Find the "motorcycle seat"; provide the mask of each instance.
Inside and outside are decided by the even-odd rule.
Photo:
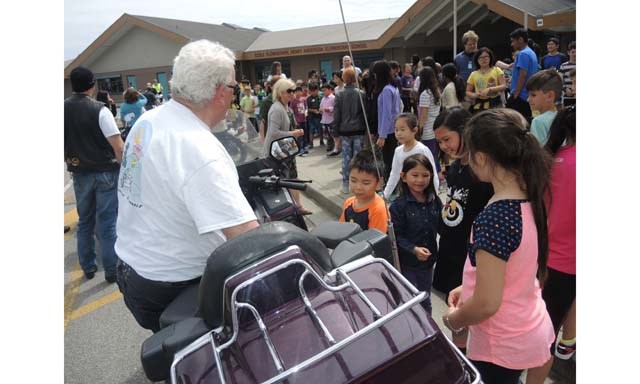
[[[311,234],[317,237],[325,244],[327,248],[334,249],[343,241],[363,231],[357,223],[344,222],[330,221],[318,224],[314,229],[310,231]]]
[[[225,280],[229,277],[263,259],[287,248],[292,245],[296,245],[324,271],[331,271],[334,267],[327,248],[318,238],[299,228],[287,222],[269,222],[229,240],[214,250],[207,262],[199,287],[198,304],[199,314],[210,328],[214,329],[223,325],[224,313],[224,299],[223,295]]]

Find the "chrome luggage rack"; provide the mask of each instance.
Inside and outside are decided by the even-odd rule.
[[[290,375],[307,367],[339,350],[346,345],[368,334],[396,317],[421,301],[426,297],[426,293],[419,291],[400,273],[389,263],[384,259],[367,256],[329,272],[326,276],[343,278],[345,282],[336,286],[330,285],[304,260],[298,258],[289,260],[266,271],[262,272],[238,285],[233,291],[231,296],[232,308],[232,324],[233,334],[227,342],[221,345],[217,345],[214,334],[223,328],[218,328],[207,333],[176,354],[170,370],[172,384],[177,384],[177,378],[176,367],[186,356],[207,344],[212,347],[219,379],[221,384],[226,384],[222,360],[220,356],[222,352],[236,342],[239,328],[238,309],[248,309],[256,321],[266,344],[278,374],[261,384],[270,384],[283,381]],[[270,337],[266,326],[257,309],[251,304],[237,301],[238,292],[251,285],[293,265],[300,265],[305,269],[299,278],[298,285],[301,297],[307,311],[316,327],[321,331],[331,346],[285,371],[283,364]],[[307,295],[303,285],[304,279],[310,275],[325,289],[332,292],[336,292],[351,288],[363,301],[373,314],[374,321],[351,335],[338,342],[334,338],[318,315]],[[380,264],[406,287],[414,296],[410,299],[383,316],[380,311],[349,276],[349,273],[368,265],[376,264]],[[471,369],[474,379],[473,384],[480,383],[480,375],[477,370],[452,342],[449,338],[444,337],[460,359],[463,364]],[[293,251],[302,252],[297,246],[291,246],[274,256],[280,255]]]

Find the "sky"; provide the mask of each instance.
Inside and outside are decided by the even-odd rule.
[[[85,49],[124,13],[135,15],[169,18],[215,24],[230,23],[248,28],[259,27],[274,31],[342,23],[339,0],[313,0],[313,6],[309,5],[310,1],[256,0],[228,1],[196,0],[155,0],[149,1],[125,0],[92,1],[86,0],[64,0],[64,60],[72,60]],[[400,17],[416,0],[342,0],[342,5],[347,23],[358,21]]]

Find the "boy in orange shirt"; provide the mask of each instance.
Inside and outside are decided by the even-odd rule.
[[[381,167],[374,162],[372,153],[369,151],[360,151],[351,161],[349,165],[349,185],[350,191],[355,195],[345,200],[343,211],[340,217],[339,221],[344,222],[355,222],[364,230],[375,228],[387,234],[388,214],[383,198],[376,193],[376,191],[379,181],[379,177],[382,173]]]

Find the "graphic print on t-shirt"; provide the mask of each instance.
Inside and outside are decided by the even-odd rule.
[[[447,187],[447,201],[442,210],[442,217],[445,224],[450,227],[454,227],[460,224],[464,217],[463,207],[467,204],[469,192],[469,189],[463,188],[456,189],[452,191],[452,187]]]
[[[147,121],[141,121],[134,132],[129,136],[125,145],[122,163],[122,167],[118,189],[119,194],[123,195],[132,206],[139,208],[143,205],[141,185],[142,171],[142,166],[141,161],[144,156],[144,150],[149,144],[152,134],[151,124]]]

